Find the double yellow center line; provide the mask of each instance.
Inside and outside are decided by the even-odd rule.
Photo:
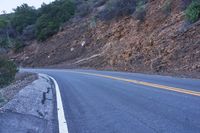
[[[154,88],[166,90],[171,91],[182,93],[196,96],[200,96],[200,92],[196,91],[188,90],[180,88],[172,87],[158,84],[146,82],[135,80],[123,78],[115,77],[107,75],[98,74],[85,72],[79,72],[71,71],[67,71],[69,72],[81,74],[94,76],[101,77],[105,78],[112,79],[120,81],[123,81],[136,84],[150,87],[154,87]]]

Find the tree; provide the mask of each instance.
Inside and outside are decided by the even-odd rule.
[[[75,8],[74,3],[70,0],[57,0],[49,4],[48,5],[44,4],[42,6],[39,10],[39,16],[41,16],[37,19],[36,26],[36,35],[38,40],[43,41],[57,32],[58,32],[60,25],[70,19],[73,14],[74,16]]]
[[[39,14],[40,16],[44,14],[48,15],[50,18],[61,23],[66,21],[69,20],[72,15],[74,15],[75,10],[75,6],[73,2],[70,0],[57,0],[49,4],[48,5],[44,4],[42,6],[39,10]]]
[[[198,19],[199,21],[200,15],[200,0],[196,0],[192,1],[192,2],[187,8],[185,12],[186,12],[186,16],[187,20],[188,20],[193,23],[197,21]]]
[[[12,26],[20,33],[22,33],[23,29],[29,25],[30,25],[34,24],[37,18],[37,11],[34,7],[30,6],[26,5],[28,4],[24,4],[20,6],[19,6],[15,9],[14,10],[15,12],[13,17],[11,21]]]
[[[37,31],[36,30],[37,39],[41,41],[43,41],[47,39],[47,38],[51,36],[59,30],[59,24],[55,21],[50,18],[49,18],[47,14],[43,14],[45,15],[40,16],[37,21],[36,23],[36,27]]]
[[[8,60],[4,58],[0,58],[0,87],[2,87],[9,84],[10,83],[14,80],[15,76],[15,75],[18,71],[17,67],[13,62]]]
[[[7,21],[1,18],[0,19],[0,29],[3,29],[7,27],[8,23]]]

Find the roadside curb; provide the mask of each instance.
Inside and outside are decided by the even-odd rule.
[[[63,110],[63,105],[62,101],[59,87],[57,81],[52,77],[48,75],[45,76],[47,76],[53,81],[55,90],[56,92],[56,97],[57,113],[58,121],[59,133],[69,133],[66,118],[65,120],[64,108]]]
[[[54,83],[50,77],[42,74],[38,74],[38,79],[34,81],[33,82],[22,89],[16,94],[12,100],[11,100],[1,108],[0,117],[0,132],[5,132],[11,133],[9,132],[23,133],[27,132],[48,133],[57,133],[56,129],[57,121],[56,117],[54,116],[56,99],[54,97]]]

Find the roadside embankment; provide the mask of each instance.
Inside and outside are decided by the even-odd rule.
[[[24,72],[20,72],[16,74],[15,79],[13,82],[13,83],[6,87],[0,88],[0,107],[1,107],[7,103],[22,89],[33,82],[34,81],[38,79],[38,75],[33,73]]]
[[[7,96],[6,100],[10,100],[0,108],[0,132],[7,133],[14,133],[12,132],[19,133],[35,132],[40,133],[49,133],[56,132],[56,128],[57,122],[56,117],[54,117],[55,110],[54,105],[55,107],[54,89],[53,91],[54,86],[53,82],[45,75],[39,74],[36,79],[35,79],[26,86],[22,86],[25,81],[24,85],[29,81],[31,81],[32,80],[27,80],[21,81],[19,84],[21,85],[12,86],[12,85],[1,91],[3,98]],[[11,96],[7,95],[4,94],[9,91],[14,93],[11,93]]]

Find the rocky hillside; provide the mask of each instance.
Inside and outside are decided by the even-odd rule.
[[[42,43],[35,40],[29,42],[29,45],[24,48],[22,52],[19,53],[9,52],[10,57],[18,62],[21,66],[30,67],[45,67],[49,66],[53,67],[70,68],[85,68],[113,70],[127,71],[147,73],[155,73],[185,75],[194,77],[198,77],[200,74],[200,21],[196,21],[192,23],[187,22],[185,18],[185,9],[189,2],[186,0],[149,0],[142,5],[145,10],[142,14],[137,14],[136,10],[132,15],[122,15],[121,17],[108,20],[100,19],[97,17],[106,7],[106,1],[105,1],[98,5],[94,6],[90,12],[83,17],[74,17],[63,26],[58,33]]]

